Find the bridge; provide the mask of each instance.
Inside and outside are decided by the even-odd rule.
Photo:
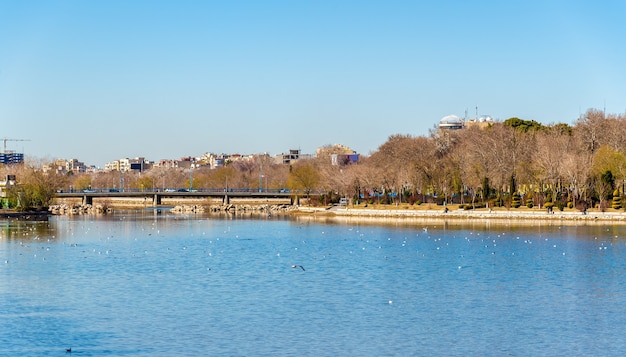
[[[76,192],[72,191],[68,192],[60,191],[56,193],[56,198],[81,198],[83,205],[93,204],[94,198],[142,198],[152,200],[152,204],[155,206],[161,205],[164,198],[175,199],[187,199],[191,198],[198,199],[206,198],[221,199],[223,204],[229,204],[232,199],[280,199],[289,200],[291,204],[298,204],[298,195],[303,195],[303,193],[295,193],[288,190],[278,189],[266,189],[260,190],[256,189],[210,189],[188,190],[184,189],[174,190],[127,190],[105,189],[92,189]]]

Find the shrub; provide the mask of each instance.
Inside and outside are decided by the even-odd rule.
[[[411,205],[416,204],[417,201],[419,206],[420,203],[422,202],[419,201],[418,195],[413,194],[408,197],[408,203]]]
[[[511,199],[511,207],[514,208],[519,208],[521,205],[521,198],[519,194],[520,193],[514,192]]]
[[[604,201],[602,201],[598,206],[598,210],[599,208],[601,212],[606,212],[606,210],[608,207],[608,202]]]
[[[621,199],[621,195],[618,188],[613,192],[612,207],[614,209],[618,209],[622,208]]]
[[[482,208],[486,208],[486,204],[484,203],[475,203],[474,205],[470,204],[466,204],[464,208],[464,210],[471,210],[475,208],[477,209]]]

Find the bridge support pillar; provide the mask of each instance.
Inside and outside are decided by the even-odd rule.
[[[83,198],[82,202],[83,206],[89,205],[93,205],[93,198],[92,196],[84,195]]]
[[[223,201],[223,204],[226,205],[230,204],[230,199],[228,194],[225,194]]]
[[[300,205],[300,201],[299,196],[295,195],[297,196],[291,196],[291,205],[294,205],[298,206]]]
[[[163,204],[161,202],[161,196],[159,194],[155,194],[153,200],[153,205],[156,206]]]

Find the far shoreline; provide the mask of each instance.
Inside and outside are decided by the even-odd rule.
[[[544,208],[530,208],[522,207],[513,209],[506,207],[463,209],[458,205],[451,205],[443,206],[427,203],[418,205],[402,204],[391,204],[329,205],[325,206],[305,205],[290,205],[283,202],[277,202],[266,200],[241,200],[233,204],[224,205],[200,200],[167,202],[173,205],[156,206],[147,205],[145,201],[115,201],[111,200],[94,205],[83,206],[76,202],[67,201],[55,203],[66,205],[70,208],[82,208],[78,214],[90,214],[87,209],[96,206],[103,206],[104,211],[111,209],[115,211],[140,208],[148,208],[168,210],[176,205],[180,205],[182,209],[177,213],[206,214],[221,212],[236,215],[256,212],[262,215],[285,215],[295,217],[306,216],[323,218],[327,220],[338,219],[344,220],[349,219],[364,221],[368,220],[373,221],[405,221],[419,219],[469,221],[486,220],[494,222],[499,221],[505,222],[509,221],[524,222],[531,224],[536,221],[557,223],[562,222],[579,223],[626,224],[626,211],[609,208],[604,211],[597,209],[590,209],[585,212],[567,207],[563,211],[556,209],[550,212]]]

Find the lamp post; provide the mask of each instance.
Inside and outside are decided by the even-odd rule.
[[[262,179],[263,181],[262,166],[262,162],[260,166],[259,177],[259,192],[262,192],[263,190],[263,186]]]
[[[194,164],[192,162],[190,165],[190,176],[189,185],[189,189],[190,193],[192,191],[193,181],[193,168]]]

